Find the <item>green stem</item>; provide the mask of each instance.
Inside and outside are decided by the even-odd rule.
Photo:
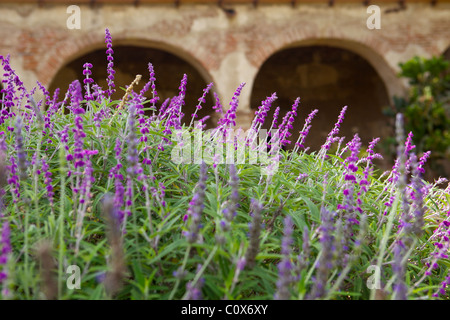
[[[316,259],[312,265],[312,266],[308,272],[308,273],[305,278],[304,283],[307,284],[307,283],[311,277],[321,256],[322,255],[322,251],[320,251],[316,258]],[[305,293],[299,292],[298,300],[303,300],[304,294]]]
[[[209,264],[211,260],[215,254],[218,248],[217,244],[213,249],[208,257],[202,266],[202,267],[196,275],[191,284],[194,287],[206,269]],[[185,299],[187,295],[187,293],[186,292],[182,299]]]
[[[186,250],[182,265],[181,270],[181,272],[183,272],[185,268],[187,261],[191,248],[191,244],[189,244]],[[175,285],[168,299],[168,300],[172,300],[174,295],[176,292],[179,286],[180,282],[180,278],[178,277],[176,281]]]
[[[381,240],[380,247],[380,251],[377,260],[377,264],[378,270],[381,270],[381,266],[386,248],[387,242],[389,238],[390,234],[390,232],[393,226],[394,216],[396,215],[396,211],[398,204],[399,200],[397,196],[396,198],[391,209],[388,219],[385,232]],[[375,299],[376,289],[372,289],[371,292],[370,296],[370,300],[374,300]]]

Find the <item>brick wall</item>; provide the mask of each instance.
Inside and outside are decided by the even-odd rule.
[[[70,30],[66,26],[67,15],[65,5],[9,4],[0,5],[0,55],[11,54],[13,67],[18,71],[27,86],[32,87],[37,80],[48,87],[59,70],[72,61],[94,50],[104,47],[104,29],[108,27],[113,35],[113,44],[136,45],[166,50],[182,58],[194,66],[207,82],[214,81],[218,92],[226,106],[238,84],[247,83],[240,100],[240,119],[243,124],[247,123],[251,110],[251,90],[258,71],[266,60],[275,53],[286,48],[307,45],[327,45],[349,50],[359,55],[372,65],[384,83],[390,96],[404,93],[405,84],[396,77],[398,63],[409,59],[415,55],[429,56],[442,54],[450,45],[450,4],[438,3],[435,7],[428,4],[408,4],[405,10],[391,11],[397,4],[381,4],[381,30],[370,30],[365,26],[369,15],[362,4],[337,4],[331,8],[325,4],[299,4],[294,8],[288,5],[267,5],[261,4],[257,7],[243,4],[229,5],[236,13],[231,15],[215,5],[181,5],[177,7],[170,5],[99,5],[95,6],[81,5],[81,29]]]

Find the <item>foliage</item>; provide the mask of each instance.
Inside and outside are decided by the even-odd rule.
[[[142,92],[134,92],[132,84],[126,88],[123,101],[110,101],[110,93],[114,90],[111,45],[108,49],[109,89],[104,91],[90,79],[90,64],[85,65],[84,92],[78,80],[73,82],[62,101],[50,97],[43,87],[44,99],[36,103],[25,88],[9,65],[9,57],[0,57],[5,71],[0,130],[0,182],[2,187],[0,281],[2,299],[290,299],[448,299],[449,269],[450,193],[421,179],[426,157],[416,159],[410,137],[404,137],[401,114],[397,116],[398,159],[391,171],[379,176],[372,160],[381,157],[375,151],[376,139],[363,151],[358,134],[346,143],[337,135],[345,114],[345,107],[320,151],[309,153],[303,146],[316,110],[307,119],[294,150],[276,152],[277,141],[287,144],[299,99],[279,124],[274,120],[270,138],[254,143],[250,134],[231,142],[238,149],[243,147],[247,161],[232,164],[220,163],[216,153],[206,161],[174,161],[174,154],[184,146],[194,155],[210,152],[211,135],[199,148],[193,143],[203,127],[203,122],[184,121],[182,111],[187,78],[182,78],[179,94],[168,101],[158,102],[153,67],[149,64],[149,79]],[[217,127],[209,132],[214,136],[225,137],[233,126],[242,85],[236,90],[228,109],[224,112],[219,102],[212,108],[221,114]],[[257,137],[270,105],[277,96],[271,95],[259,108],[252,126]],[[273,162],[250,163],[251,152],[267,148]],[[72,287],[73,281],[71,265],[80,267],[80,288]],[[178,137],[187,132],[188,140]]]
[[[413,132],[414,136],[413,140],[416,146],[418,154],[432,150],[431,157],[434,161],[430,161],[431,169],[441,175],[445,175],[443,168],[439,167],[440,161],[447,161],[450,157],[450,71],[449,67],[450,63],[442,57],[433,57],[429,59],[419,57],[416,57],[404,63],[400,63],[401,72],[398,75],[407,79],[410,85],[410,91],[407,98],[394,97],[394,108],[385,110],[387,114],[393,117],[398,113],[403,113],[405,117],[405,130]]]

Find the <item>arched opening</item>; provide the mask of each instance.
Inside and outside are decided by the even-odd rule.
[[[178,94],[180,84],[183,74],[187,74],[187,82],[185,104],[183,108],[184,122],[189,124],[191,117],[207,83],[198,70],[192,65],[180,57],[161,49],[141,47],[130,45],[113,46],[114,51],[115,91],[112,99],[121,99],[124,93],[123,88],[132,82],[137,74],[142,74],[142,80],[134,90],[138,93],[149,79],[148,65],[150,61],[154,67],[156,82],[156,90],[160,99],[157,105],[161,104],[166,98],[171,98]],[[102,87],[107,89],[107,65],[105,49],[99,49],[90,52],[68,63],[59,70],[48,87],[52,94],[56,88],[60,88],[62,92],[66,91],[70,83],[76,79],[82,81],[85,77],[83,73],[83,64],[87,62],[92,63],[92,79]],[[198,113],[198,120],[205,116],[212,114],[213,98],[211,89]],[[207,122],[208,127],[214,126],[211,117]],[[150,90],[145,96],[151,97]]]
[[[312,127],[304,145],[314,150],[318,150],[333,127],[343,106],[347,105],[348,109],[343,124],[340,129],[340,135],[345,136],[347,141],[357,132],[361,138],[363,143],[368,143],[372,138],[383,136],[389,131],[388,118],[383,115],[382,109],[389,105],[390,101],[388,92],[382,79],[370,63],[361,56],[347,49],[322,45],[310,45],[284,49],[274,54],[266,60],[257,74],[252,92],[251,107],[257,109],[263,99],[273,92],[277,92],[278,99],[272,107],[265,124],[266,128],[270,126],[273,112],[278,105],[281,109],[279,121],[290,108],[296,98],[300,96],[301,100],[291,139],[291,149],[294,144],[309,112],[314,109],[320,110],[312,122]]]
[[[450,61],[450,46],[444,51],[443,56],[445,60]]]

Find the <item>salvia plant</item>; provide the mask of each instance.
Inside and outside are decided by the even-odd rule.
[[[0,56],[3,72],[0,110],[0,298],[5,299],[336,299],[449,299],[450,188],[440,188],[445,179],[432,183],[423,180],[424,166],[431,153],[416,154],[411,133],[404,132],[402,115],[398,113],[396,126],[397,158],[391,170],[380,174],[373,161],[383,156],[376,152],[378,137],[365,146],[357,134],[347,140],[339,135],[339,129],[351,107],[345,106],[319,151],[307,149],[308,134],[318,110],[312,110],[302,128],[292,126],[302,103],[298,97],[286,114],[281,114],[274,92],[261,103],[251,124],[254,133],[241,141],[228,133],[236,127],[236,112],[244,82],[237,89],[227,107],[208,84],[193,113],[184,113],[187,76],[181,78],[178,95],[161,102],[157,92],[158,79],[150,62],[147,76],[137,75],[135,81],[124,88],[123,98],[114,102],[110,97],[115,89],[112,36],[106,29],[107,88],[102,88],[93,80],[90,62],[84,65],[84,79],[74,81],[61,99],[57,90],[52,97],[40,83],[29,92],[12,68],[9,56]],[[264,148],[273,156],[277,137],[282,147],[291,144],[289,137],[299,128],[300,136],[289,151],[280,150],[274,158],[278,165],[266,171],[259,163],[219,161],[219,154],[211,151],[209,161],[172,162],[172,152],[186,142],[176,137],[181,133],[193,139],[205,126],[206,118],[198,119],[197,110],[206,107],[217,116],[217,126],[209,137],[216,143],[236,149],[243,143],[247,160],[252,149]],[[270,134],[259,144],[255,141],[265,121],[271,124]],[[214,94],[215,106],[203,106],[206,94]],[[138,81],[145,81],[144,89],[137,93],[134,89]],[[191,146],[197,153],[205,151],[208,145]],[[44,97],[36,103],[33,96],[39,90]],[[270,108],[276,108],[273,119],[266,118]]]

